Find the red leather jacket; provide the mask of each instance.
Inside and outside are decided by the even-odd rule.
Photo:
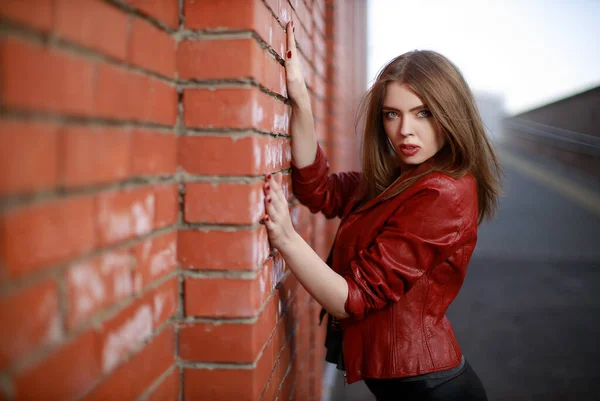
[[[326,157],[319,146],[314,163],[301,169],[292,162],[292,181],[294,196],[314,213],[320,211],[328,218],[341,217],[341,222],[333,245],[331,267],[346,279],[350,291],[344,307],[350,317],[341,320],[343,352],[348,384],[366,378],[392,378],[414,376],[452,368],[460,365],[462,353],[445,312],[458,293],[465,277],[467,266],[477,241],[478,213],[476,182],[470,173],[457,180],[439,172],[427,174],[397,196],[382,201],[383,195],[393,187],[428,168],[432,161],[425,162],[391,185],[383,194],[352,211],[358,200],[358,186],[361,175],[355,172],[330,174]]]

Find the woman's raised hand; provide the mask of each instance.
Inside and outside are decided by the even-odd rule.
[[[294,24],[291,20],[286,26],[286,36],[287,48],[285,56],[285,64],[287,88],[288,96],[293,107],[310,107],[310,100],[301,69],[298,51],[297,51],[294,33]]]
[[[284,193],[282,185],[282,180],[283,176],[280,172],[274,175],[269,174],[264,185],[265,201],[265,207],[266,215],[264,221],[272,247],[281,250],[294,237],[295,231],[291,219],[288,206],[288,202]]]

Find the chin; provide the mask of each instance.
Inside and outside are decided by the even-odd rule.
[[[400,160],[401,164],[408,166],[415,166],[421,164],[424,160],[422,161],[418,159],[410,158],[411,159],[406,159]]]

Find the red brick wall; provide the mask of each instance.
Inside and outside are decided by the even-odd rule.
[[[262,183],[265,173],[282,171],[286,174],[293,218],[298,230],[324,258],[337,224],[312,215],[293,198],[289,185],[290,143],[283,64],[284,24],[292,17],[312,98],[319,139],[330,155],[333,172],[357,167],[356,141],[350,116],[364,87],[364,2],[301,0],[129,0],[125,1],[11,0],[0,2],[0,399],[90,400],[95,399],[146,400],[255,400],[320,399],[324,328],[315,325],[319,307],[298,284],[279,255],[270,250],[262,219]]]

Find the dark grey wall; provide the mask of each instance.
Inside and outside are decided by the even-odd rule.
[[[600,86],[592,89],[527,112],[520,114],[515,117],[540,123],[550,126],[590,135],[600,136]]]

